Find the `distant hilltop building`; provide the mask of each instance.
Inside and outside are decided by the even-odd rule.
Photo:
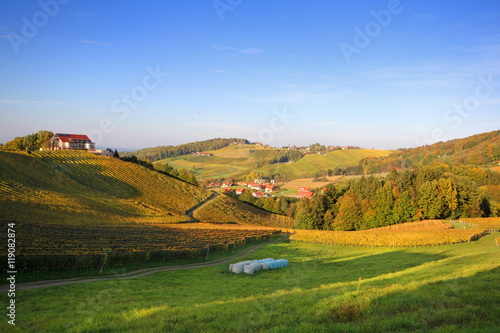
[[[95,151],[95,143],[90,140],[87,135],[77,134],[73,134],[55,133],[53,137],[50,140],[50,144],[49,149],[54,150],[65,150],[69,149],[76,150],[80,150]]]

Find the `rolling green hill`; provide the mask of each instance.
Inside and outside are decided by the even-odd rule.
[[[452,140],[445,142],[440,142],[433,144],[410,149],[401,149],[389,156],[374,159],[369,157],[361,162],[366,173],[383,172],[389,172],[393,167],[410,168],[416,166],[422,166],[431,165],[435,163],[442,163],[450,165],[498,166],[498,161],[500,161],[500,130],[499,130],[459,139]]]
[[[327,153],[325,155],[307,154],[297,161],[277,164],[272,164],[257,168],[255,166],[267,157],[279,150],[279,149],[262,146],[248,145],[233,145],[217,150],[207,151],[214,156],[201,156],[185,155],[158,161],[152,164],[159,165],[166,163],[177,169],[184,168],[193,172],[199,180],[206,178],[215,178],[231,176],[238,177],[246,174],[252,171],[266,175],[280,174],[285,176],[289,179],[296,179],[305,176],[311,176],[318,171],[332,169],[339,167],[355,166],[363,159],[369,157],[385,157],[390,155],[393,151],[383,150],[353,149],[336,151]],[[284,148],[279,151],[286,151]]]
[[[254,166],[256,162],[264,158],[268,155],[276,151],[276,149],[263,146],[246,144],[244,145],[233,145],[216,150],[206,151],[214,156],[203,156],[185,155],[161,160],[153,163],[155,165],[160,165],[163,163],[167,163],[171,166],[177,169],[184,168],[191,171],[196,175],[197,179],[226,177],[230,175],[235,176],[242,175],[254,170]]]
[[[347,150],[340,150],[327,153],[325,155],[309,154],[304,156],[303,158],[296,162],[277,165],[270,165],[257,170],[266,173],[281,174],[286,176],[289,179],[298,179],[305,175],[310,176],[316,172],[322,170],[333,169],[336,167],[345,168],[343,167],[354,166],[359,163],[362,159],[369,157],[385,157],[390,155],[393,151],[383,150],[353,149]]]
[[[107,224],[133,222],[167,223],[190,220],[184,213],[189,209],[210,197],[210,192],[140,166],[136,164],[124,162],[118,159],[99,156],[87,152],[65,151],[37,152],[31,155],[0,151],[0,219],[10,219],[14,220],[74,223],[88,223]]]
[[[226,139],[218,138],[213,139],[188,143],[176,146],[161,146],[150,148],[146,148],[131,152],[126,151],[119,153],[123,156],[128,156],[135,155],[139,160],[146,159],[152,162],[167,158],[169,158],[189,154],[194,152],[218,149],[228,146],[236,142],[241,144],[248,143],[246,139],[230,138]]]
[[[195,210],[195,218],[202,222],[222,222],[244,224],[277,225],[276,216],[268,212],[225,196],[209,202],[212,192],[146,168],[114,158],[98,156],[88,152],[72,151],[59,151],[37,152],[30,154],[0,151],[0,220],[12,220],[30,222],[53,222],[69,224],[173,223],[193,220],[187,214],[202,203],[209,201],[202,208]],[[217,211],[215,215],[210,213]]]

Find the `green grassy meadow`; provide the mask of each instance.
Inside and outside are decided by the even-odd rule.
[[[340,150],[327,153],[324,155],[310,154],[306,155],[298,161],[293,163],[288,163],[277,165],[276,164],[267,166],[257,170],[266,173],[277,173],[285,175],[290,179],[296,179],[305,174],[311,174],[322,170],[333,169],[337,167],[343,168],[349,166],[356,166],[363,158],[370,157],[385,157],[390,155],[393,151],[383,150],[359,149],[351,149],[347,150]]]
[[[380,248],[341,246],[295,242],[286,242],[269,245],[249,255],[246,259],[259,259],[268,257],[289,259],[289,267],[271,271],[262,271],[252,276],[229,274],[227,264],[190,270],[165,272],[136,279],[81,283],[16,292],[17,316],[15,329],[2,320],[0,331],[29,332],[302,332],[499,332],[500,325],[500,248],[494,244],[498,233],[489,235],[471,243],[430,247],[404,248]],[[2,301],[5,305],[6,295],[1,294]]]
[[[208,152],[214,156],[201,156],[185,155],[153,162],[157,166],[166,163],[177,169],[184,168],[193,172],[199,180],[206,178],[215,178],[231,176],[237,177],[252,171],[265,174],[281,174],[286,176],[290,179],[296,179],[306,174],[313,174],[318,171],[324,170],[357,165],[360,160],[367,157],[385,157],[391,154],[393,151],[383,150],[359,149],[340,150],[327,153],[324,155],[310,154],[306,155],[296,162],[285,163],[268,165],[260,168],[255,168],[255,163],[264,158],[276,149],[263,146],[246,145],[242,146],[231,146]]]

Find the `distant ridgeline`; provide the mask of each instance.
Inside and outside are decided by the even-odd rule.
[[[240,144],[245,144],[249,143],[246,139],[230,138],[226,139],[222,138],[209,139],[211,140],[200,141],[174,146],[160,146],[153,148],[147,148],[135,151],[136,152],[122,152],[120,156],[128,156],[135,155],[139,160],[147,159],[152,162],[167,158],[175,157],[188,154],[195,152],[200,152],[220,149],[235,143]]]
[[[431,165],[437,162],[452,165],[487,165],[493,163],[497,164],[500,159],[500,130],[491,132],[480,134],[461,139],[452,140],[447,142],[440,142],[435,144],[423,146],[411,149],[401,149],[387,157],[376,158],[370,157],[363,159],[360,163],[363,167],[365,174],[384,172],[388,172],[393,168],[410,168],[416,166],[426,166]]]

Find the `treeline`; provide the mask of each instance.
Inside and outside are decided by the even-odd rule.
[[[254,198],[249,191],[241,195],[237,199],[247,202],[274,213],[287,215],[297,221],[296,227],[302,229],[333,230],[360,230],[381,227],[394,224],[429,219],[454,219],[472,217],[500,216],[500,204],[497,200],[500,196],[500,173],[478,167],[466,166],[451,166],[443,164],[397,171],[393,168],[384,180],[373,176],[363,177],[339,184],[329,184],[324,193],[318,192],[310,199],[304,200],[286,197]]]
[[[453,219],[469,217],[482,217],[498,215],[498,211],[491,210],[491,204],[479,188],[483,185],[500,185],[500,174],[484,169],[465,166],[450,167],[444,164],[437,164],[432,166],[403,170],[399,172],[393,169],[385,179],[378,179],[372,176],[350,181],[336,186],[330,184],[323,195],[316,195],[310,200],[300,202],[300,207],[296,208],[297,227],[307,229],[342,230],[359,230],[380,227],[400,223],[428,219]]]
[[[53,137],[54,133],[50,131],[41,130],[36,133],[29,134],[23,137],[18,137],[0,146],[1,149],[17,151],[25,151],[29,152],[40,149],[42,147],[47,148],[49,144],[49,140]]]
[[[176,170],[166,163],[162,163],[162,164],[156,167],[151,163],[151,161],[145,158],[141,159],[134,155],[129,156],[123,156],[119,158],[122,160],[128,162],[134,163],[142,166],[181,180],[194,185],[198,185],[195,175],[191,172],[185,169]]]
[[[162,163],[162,164],[155,166],[154,169],[155,170],[162,173],[166,174],[184,181],[193,185],[198,185],[198,183],[195,176],[193,172],[189,171],[184,168],[182,168],[179,170],[175,169],[166,163]]]
[[[297,161],[301,159],[303,155],[300,151],[296,150],[276,150],[266,155],[265,158],[255,163],[254,168],[260,168],[270,164],[285,163],[291,161]]]
[[[299,200],[295,198],[287,197],[283,196],[275,197],[261,198],[257,198],[252,195],[251,191],[247,190],[244,193],[238,196],[234,194],[232,194],[233,197],[239,199],[239,200],[256,206],[270,212],[291,217],[295,215],[296,204]]]
[[[387,157],[379,158],[366,158],[360,161],[365,174],[384,172],[389,172],[393,167],[406,168],[410,168],[420,166],[427,166],[436,163],[444,163],[450,165],[486,165],[500,161],[500,131],[485,133],[461,139],[452,140],[447,142],[441,142],[434,144],[411,149],[401,149]]]
[[[164,159],[198,152],[214,150],[220,149],[228,146],[234,143],[242,144],[246,144],[249,142],[245,139],[231,138],[217,138],[209,140],[200,141],[174,146],[161,146],[153,148],[147,148],[135,151],[136,152],[122,152],[122,156],[128,156],[135,155],[139,160],[147,159],[152,162]]]

